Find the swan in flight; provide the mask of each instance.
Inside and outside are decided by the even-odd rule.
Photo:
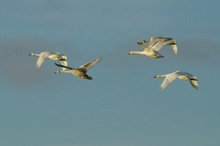
[[[165,57],[158,53],[160,52],[159,51],[166,45],[167,45],[171,46],[175,54],[177,54],[178,50],[177,45],[176,47],[176,42],[175,40],[171,38],[159,37],[151,37],[150,40],[147,40],[137,41],[137,44],[141,46],[144,50],[142,51],[131,51],[128,53],[129,55],[132,54],[138,54],[145,55],[151,58],[162,58]],[[144,43],[149,42],[149,45],[148,46]]]
[[[102,57],[99,57],[94,60],[85,64],[84,64],[78,68],[74,68],[62,65],[55,63],[56,66],[57,64],[57,66],[69,69],[70,70],[58,70],[54,73],[70,73],[80,78],[91,80],[92,80],[92,77],[88,76],[87,73],[88,70],[102,60]]]
[[[155,75],[154,78],[165,78],[160,87],[163,90],[165,88],[172,82],[177,78],[180,78],[178,79],[189,81],[194,88],[198,90],[199,88],[197,77],[189,73],[180,71],[176,71],[174,72],[173,72],[169,74],[159,75]]]
[[[53,60],[60,61],[62,65],[67,66],[67,57],[65,55],[58,53],[54,53],[47,51],[43,52],[39,53],[41,54],[33,53],[28,54],[31,56],[38,56],[38,59],[36,64],[36,68],[40,68],[40,67],[43,63],[46,58],[52,59]],[[62,68],[62,70],[66,70],[66,68]]]
[[[128,52],[128,55],[138,54],[147,56],[151,58],[162,58],[165,56],[162,56],[162,55],[157,52],[159,51],[155,51],[153,50],[148,46],[144,44],[144,41],[139,42],[138,40],[137,42],[138,44],[143,47],[144,50],[142,51],[132,51]]]

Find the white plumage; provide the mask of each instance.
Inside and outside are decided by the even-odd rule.
[[[94,60],[89,62],[82,65],[78,68],[74,68],[58,64],[55,63],[56,66],[57,64],[57,66],[69,69],[70,70],[58,70],[54,73],[70,73],[80,78],[91,80],[92,80],[92,77],[88,76],[87,73],[88,70],[102,60],[102,57],[99,57]]]
[[[36,63],[36,68],[40,68],[46,58],[48,58],[52,60],[59,61],[60,61],[62,65],[67,66],[67,58],[64,54],[49,52],[50,51],[47,51],[43,52],[39,53],[41,54],[33,53],[28,54],[31,56],[38,56],[38,59]],[[61,69],[66,70],[66,68],[63,68]]]
[[[147,40],[137,41],[137,45],[138,44],[143,47],[144,50],[142,51],[131,51],[128,53],[129,55],[132,54],[138,54],[145,55],[151,58],[161,58],[165,57],[158,53],[160,52],[159,51],[166,45],[168,45],[172,47],[174,53],[176,54],[178,53],[178,49],[176,43],[176,41],[174,39],[165,37],[151,37],[150,40]],[[144,43],[149,42],[149,45],[148,46]]]
[[[160,87],[163,90],[165,88],[177,78],[180,78],[178,79],[189,81],[194,88],[198,90],[199,88],[197,77],[189,73],[180,71],[176,71],[168,74],[160,75],[155,75],[154,78],[165,78]]]

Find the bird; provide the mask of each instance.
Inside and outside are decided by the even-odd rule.
[[[31,53],[28,55],[33,56],[38,56],[38,59],[36,63],[36,68],[40,68],[46,58],[48,58],[52,60],[59,61],[60,61],[62,65],[67,66],[67,56],[63,54],[50,52],[51,51],[44,51],[46,52],[42,52],[38,54],[39,53]],[[62,68],[62,70],[66,70],[66,68]]]
[[[141,51],[132,51],[128,52],[128,55],[138,54],[147,56],[151,58],[161,58],[165,57],[163,56],[162,55],[157,52],[159,51],[155,51],[148,46],[144,44],[144,41],[137,41],[137,45],[138,44],[145,50]]]
[[[166,45],[167,45],[171,46],[175,54],[177,54],[178,50],[176,43],[176,41],[174,39],[165,37],[151,37],[150,40],[147,40],[137,41],[137,44],[141,46],[144,50],[142,51],[131,51],[128,53],[129,55],[132,54],[138,54],[145,55],[151,58],[163,58],[164,56],[160,54],[159,53],[160,50]],[[149,45],[148,46],[144,43],[149,42]]]
[[[92,80],[93,78],[91,76],[87,75],[87,71],[92,67],[102,60],[102,57],[99,57],[94,60],[89,62],[82,65],[78,68],[74,68],[70,67],[55,63],[55,65],[61,67],[69,69],[70,70],[58,70],[55,72],[56,74],[63,73],[70,73],[76,76],[77,77],[84,79]]]
[[[197,77],[189,73],[180,71],[176,71],[168,74],[160,75],[155,75],[154,78],[165,78],[160,87],[163,90],[165,88],[177,78],[180,78],[178,79],[189,81],[192,86],[196,89],[198,90],[199,88],[198,81]]]

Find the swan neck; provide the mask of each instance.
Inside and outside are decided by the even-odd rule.
[[[165,75],[156,75],[155,78],[165,78],[167,76]]]
[[[35,53],[31,53],[28,55],[33,56],[40,56],[40,54]]]
[[[55,73],[59,74],[60,73],[71,73],[71,70],[57,70]]]
[[[142,52],[138,51],[130,51],[129,54],[142,54]]]

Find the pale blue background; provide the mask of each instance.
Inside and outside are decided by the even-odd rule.
[[[219,66],[220,44],[220,2],[213,0],[207,1],[193,0],[111,0],[107,1],[99,0],[0,0],[0,51],[0,80],[0,146],[7,146],[220,146],[220,113],[219,78],[220,70]],[[53,74],[58,69],[51,60],[46,60],[40,69],[35,69],[36,57],[27,56],[32,52],[37,53],[47,50],[67,54],[70,67],[77,67],[102,55],[103,60],[87,73],[95,79],[91,81],[80,79],[70,74]],[[176,39],[180,53],[176,56],[168,46],[160,52],[166,57],[162,59],[151,59],[144,56],[136,55],[130,56],[126,54],[131,50],[143,50],[136,44],[136,40],[148,39],[152,36],[172,37]],[[180,70],[192,73],[198,77],[200,88],[197,92],[188,82],[176,80],[163,91],[158,88],[163,80],[152,78],[156,74],[162,74],[171,72]]]

